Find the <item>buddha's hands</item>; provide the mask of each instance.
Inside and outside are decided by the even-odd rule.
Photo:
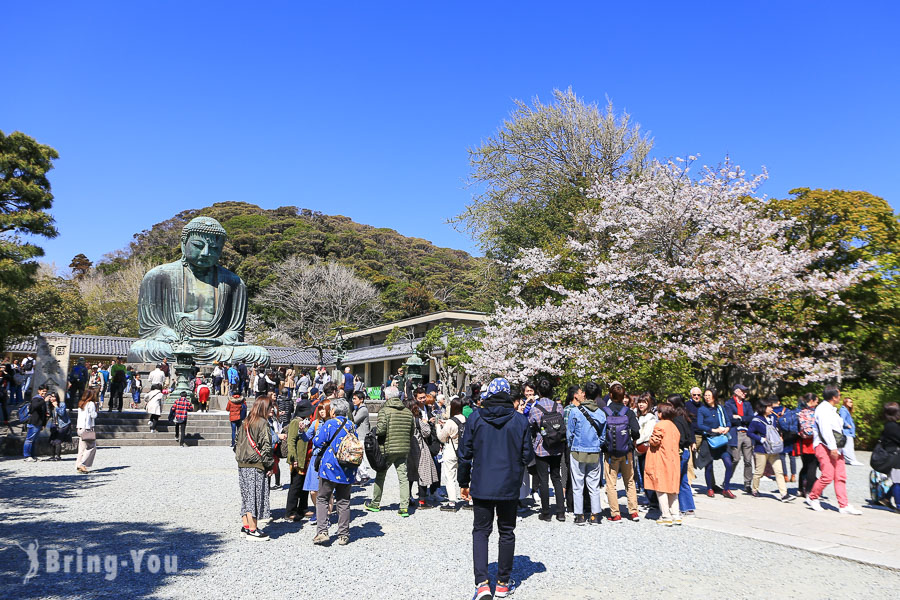
[[[170,343],[175,343],[179,341],[179,337],[177,333],[171,328],[167,327],[163,327],[158,330],[157,337],[163,341]]]
[[[231,331],[227,331],[217,339],[220,345],[237,346],[243,346],[248,345],[244,342],[240,341],[238,333]]]

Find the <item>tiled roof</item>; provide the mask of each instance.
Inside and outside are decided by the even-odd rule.
[[[407,357],[415,353],[410,350],[410,344],[407,342],[397,343],[391,350],[382,345],[373,346],[360,348],[349,351],[344,360],[345,363],[352,363],[391,359]],[[413,349],[423,338],[419,338],[412,341]]]
[[[319,353],[317,349],[309,348],[266,347],[270,354],[273,365],[294,365],[314,367],[320,363]],[[322,355],[324,364],[330,364],[333,360],[333,352],[330,350],[324,350]]]
[[[20,341],[7,347],[7,352],[18,353],[27,353],[34,354],[36,351],[36,344],[34,338],[28,338],[28,339]]]
[[[81,355],[112,357],[126,356],[130,347],[136,338],[84,335],[71,335],[70,355],[74,357]]]

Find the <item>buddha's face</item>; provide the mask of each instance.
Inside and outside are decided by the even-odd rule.
[[[215,266],[218,262],[223,249],[225,240],[224,237],[200,233],[194,233],[189,236],[183,246],[182,250],[186,261],[193,266],[206,269]]]

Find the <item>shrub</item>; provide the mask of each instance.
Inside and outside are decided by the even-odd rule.
[[[900,400],[900,394],[896,389],[863,385],[842,389],[842,396],[852,398],[854,402],[853,418],[856,425],[857,435],[855,443],[857,449],[871,450],[874,446],[882,432],[884,423],[883,410],[884,403]]]

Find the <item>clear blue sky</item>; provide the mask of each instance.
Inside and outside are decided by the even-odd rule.
[[[771,176],[763,191],[777,197],[798,186],[867,190],[900,207],[900,34],[897,2],[805,2],[687,3],[531,2],[375,3],[122,1],[6,2],[0,29],[4,66],[0,91],[0,131],[20,130],[59,150],[61,157],[51,175],[60,238],[42,242],[48,258],[64,268],[78,251],[94,260],[129,243],[133,234],[182,210],[228,200],[247,201],[269,208],[292,204],[427,238],[442,246],[473,250],[473,242],[444,223],[463,208],[472,193],[461,185],[468,172],[467,149],[497,129],[517,98],[548,97],[552,89],[569,87],[588,100],[602,102],[607,95],[655,136],[657,157],[697,153],[712,164],[728,153],[751,173],[766,165]]]

